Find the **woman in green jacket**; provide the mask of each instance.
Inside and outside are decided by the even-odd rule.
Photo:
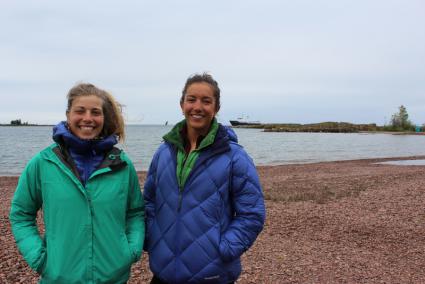
[[[131,265],[140,258],[144,239],[144,205],[136,172],[131,162],[124,152],[113,146],[120,140],[124,140],[124,122],[120,106],[109,93],[90,84],[80,84],[73,87],[68,94],[67,120],[56,125],[53,130],[53,139],[55,143],[40,152],[32,158],[21,175],[11,204],[10,220],[14,236],[19,250],[30,267],[41,275],[40,283],[124,283],[129,279]],[[40,234],[36,222],[37,211],[42,208],[45,228],[44,236]]]

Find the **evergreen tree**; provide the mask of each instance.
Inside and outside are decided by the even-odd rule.
[[[401,105],[398,112],[392,115],[391,121],[391,125],[393,129],[402,130],[412,130],[414,126],[413,126],[411,122],[408,118],[409,117],[405,106]]]

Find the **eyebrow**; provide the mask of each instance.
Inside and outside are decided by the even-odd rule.
[[[76,105],[73,107],[86,108],[85,106],[81,105]],[[101,106],[100,108],[98,107],[93,107],[94,109],[98,108],[96,109],[101,109]]]
[[[80,110],[83,109],[98,110],[103,111],[103,108],[94,107],[92,108],[87,108],[83,106],[78,106],[78,105],[71,108]]]
[[[196,98],[199,96],[193,95],[188,94],[184,97],[188,98],[186,97]],[[201,96],[200,99],[210,98],[212,99],[215,97],[211,96]]]

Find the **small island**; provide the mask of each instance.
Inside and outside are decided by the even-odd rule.
[[[52,125],[40,124],[34,124],[26,122],[22,122],[21,119],[11,120],[10,124],[1,124],[0,122],[0,126],[10,126],[14,127],[25,126],[50,126]]]
[[[263,129],[264,132],[308,132],[337,133],[357,133],[361,132],[374,133],[379,133],[408,134],[424,134],[425,124],[421,126],[413,124],[408,118],[408,114],[406,108],[402,105],[401,105],[398,112],[392,115],[389,125],[379,126],[375,123],[365,124],[356,124],[345,122],[335,122],[331,121],[325,122],[307,124],[287,123],[270,123],[266,124],[258,123],[248,123],[237,125],[231,124],[237,128],[252,128]]]

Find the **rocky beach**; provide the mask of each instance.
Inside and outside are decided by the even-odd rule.
[[[425,166],[402,166],[383,164],[377,162],[407,158],[395,158],[391,159],[371,159],[296,165],[262,166],[258,169],[266,200],[267,214],[265,228],[252,248],[243,255],[243,271],[237,283],[425,283]],[[19,177],[0,177],[0,283],[37,283],[38,275],[29,269],[18,252],[11,233],[8,217],[11,199]],[[148,283],[151,276],[147,262],[147,257],[144,253],[142,260],[133,265],[130,283]],[[142,185],[146,174],[141,172],[139,176]],[[425,159],[422,155],[411,159]],[[38,220],[42,231],[42,220]]]

